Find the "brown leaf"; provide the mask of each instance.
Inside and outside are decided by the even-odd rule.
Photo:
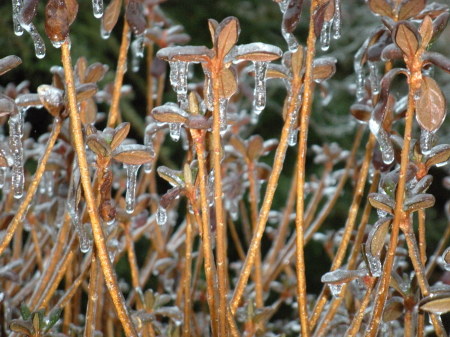
[[[111,148],[109,144],[102,137],[97,134],[92,134],[87,137],[86,142],[86,143],[93,152],[97,155],[101,157],[109,157],[111,153]]]
[[[94,83],[100,81],[108,70],[107,66],[97,62],[92,64],[87,68],[86,73],[85,82],[87,83],[92,82]]]
[[[0,76],[4,74],[12,69],[16,67],[22,63],[22,61],[18,56],[12,55],[10,55],[0,59]]]
[[[185,186],[185,182],[183,176],[183,172],[171,169],[165,166],[160,166],[157,168],[157,172],[159,176],[168,182],[174,187],[183,187]]]
[[[276,64],[269,64],[266,73],[266,78],[270,79],[271,78],[279,78],[284,79],[288,78],[288,75],[283,66]]]
[[[206,130],[212,127],[212,120],[202,115],[189,115],[185,123],[186,127],[190,129],[201,129]]]
[[[443,293],[438,295],[432,294],[423,298],[420,302],[419,306],[420,310],[440,315],[446,313],[450,311],[450,293]]]
[[[370,120],[372,109],[370,106],[364,104],[360,104],[356,103],[351,106],[350,109],[351,114],[360,122],[366,123]]]
[[[392,12],[392,8],[388,1],[384,0],[368,0],[368,4],[372,12],[381,16],[393,17]]]
[[[156,55],[157,57],[166,61],[196,62],[207,62],[213,55],[211,50],[204,46],[175,46],[173,47],[167,47],[159,50]]]
[[[419,43],[420,37],[417,32],[416,29],[412,23],[405,21],[403,21],[398,23],[393,32],[393,39],[397,45],[410,60],[415,54],[419,47]]]
[[[233,146],[236,151],[244,158],[247,156],[247,150],[245,145],[243,141],[239,136],[235,135],[234,134],[231,138],[230,137],[229,144]]]
[[[121,162],[125,164],[136,165],[141,165],[152,161],[152,156],[147,147],[143,145],[135,144],[129,145],[122,145],[117,148],[113,151],[113,158],[117,161]]]
[[[237,46],[236,53],[234,58],[237,60],[261,61],[265,61],[267,62],[275,60],[281,57],[282,53],[281,49],[275,46],[268,44],[257,42],[255,43],[246,44]]]
[[[404,305],[403,302],[403,298],[398,296],[397,296],[390,298],[386,303],[385,309],[384,309],[382,318],[384,322],[388,322],[396,320],[403,314]]]
[[[128,4],[126,8],[126,19],[132,30],[136,35],[140,35],[145,31],[147,23],[144,15],[143,8],[142,4],[137,0],[129,0]]]
[[[372,256],[377,257],[379,256],[381,251],[384,246],[385,241],[392,219],[391,217],[385,217],[378,220],[373,227],[368,236],[366,243],[366,251],[370,253]]]
[[[64,106],[64,92],[61,90],[49,85],[40,85],[37,90],[40,100],[49,113],[54,117],[58,117]]]
[[[421,46],[425,49],[426,49],[432,38],[433,34],[433,24],[432,19],[428,16],[426,16],[423,20],[421,25],[419,29],[419,33],[421,37],[422,41],[421,42]]]
[[[394,202],[391,198],[386,195],[378,193],[370,193],[368,197],[370,204],[374,207],[381,210],[391,214],[393,214],[393,210],[395,206]]]
[[[218,82],[219,80],[219,96],[222,98],[228,98],[232,96],[237,90],[237,82],[235,72],[228,68],[224,68],[220,71]]]
[[[81,107],[80,110],[80,118],[84,126],[88,124],[93,123],[96,121],[97,109],[97,105],[94,100],[94,99],[91,98],[86,100],[82,102],[80,102]]]
[[[442,124],[446,115],[446,100],[439,86],[433,78],[427,76],[423,76],[421,87],[419,94],[419,98],[416,102],[416,118],[420,126],[424,129],[434,133]]]
[[[77,102],[81,102],[82,101],[90,98],[96,94],[98,88],[96,84],[94,83],[86,83],[78,85],[77,84],[76,91]]]
[[[323,25],[326,12],[328,7],[329,1],[325,1],[320,4],[318,8],[314,11],[314,32],[317,39],[320,35],[322,30]]]
[[[113,150],[119,146],[126,138],[129,132],[130,128],[130,123],[126,122],[119,124],[114,130],[114,134],[112,140],[110,144],[112,150]]]
[[[425,163],[427,170],[431,168],[434,165],[447,162],[450,158],[450,145],[448,144],[441,144],[432,148]]]
[[[22,23],[26,25],[30,24],[34,18],[36,14],[39,0],[23,0],[22,7],[20,14],[21,18],[20,18]]]
[[[219,25],[219,24],[216,20],[212,19],[208,19],[208,26],[210,33],[212,42],[215,43],[215,38],[217,29]]]
[[[352,270],[338,269],[333,271],[325,273],[321,278],[321,282],[329,284],[337,284],[348,283],[357,278],[364,276],[367,272],[368,271],[362,270]]]
[[[112,31],[116,24],[118,20],[120,13],[122,2],[122,0],[111,0],[111,1],[108,5],[104,11],[104,14],[102,18],[101,25],[102,23],[102,28],[105,32],[109,33]]]
[[[410,213],[423,209],[433,207],[435,203],[435,199],[433,195],[429,194],[419,194],[411,197],[407,199],[404,203],[403,210]]]
[[[322,57],[315,60],[314,61],[313,76],[313,80],[318,83],[319,83],[328,79],[332,77],[334,74],[336,70],[336,62],[337,62],[336,58],[332,57]]]
[[[234,17],[228,17],[223,20],[217,28],[216,33],[215,47],[217,58],[222,59],[226,56],[236,43],[240,32],[240,28],[238,19]]]
[[[79,57],[75,65],[74,70],[75,73],[80,83],[84,83],[85,81],[85,77],[87,65],[87,60],[86,58],[82,56],[83,57]]]
[[[45,8],[45,31],[49,39],[54,42],[61,42],[65,40],[69,33],[69,20],[68,11],[64,1],[56,0],[49,0]]]
[[[431,43],[435,41],[446,27],[450,16],[450,12],[449,14],[446,9],[445,11],[438,16],[433,22],[433,36],[431,42]]]
[[[289,33],[292,33],[295,29],[300,19],[302,9],[303,1],[304,0],[290,0],[286,10],[283,15],[282,26],[285,31]]]
[[[171,123],[185,123],[187,119],[183,110],[176,106],[171,104],[165,104],[165,105],[154,108],[151,113],[154,119],[160,122]]]
[[[257,159],[262,155],[263,149],[263,139],[262,137],[258,135],[254,135],[246,142],[248,142],[247,151],[247,156],[251,162],[252,161]]]
[[[66,5],[67,9],[69,25],[71,25],[74,21],[77,15],[79,6],[77,0],[65,0]]]
[[[450,73],[450,59],[439,53],[435,52],[425,52],[423,55],[424,64],[426,62],[430,62],[445,71],[449,73]]]
[[[11,114],[14,114],[18,112],[17,107],[14,100],[7,96],[3,95],[1,96],[0,97],[0,117],[7,116]]]
[[[402,2],[402,6],[400,8],[398,15],[398,20],[406,20],[415,16],[421,12],[425,7],[426,3],[426,0],[407,0],[409,1]]]

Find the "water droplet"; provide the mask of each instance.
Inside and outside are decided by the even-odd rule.
[[[378,68],[377,64],[374,62],[368,61],[369,71],[369,79],[372,92],[372,95],[376,95],[379,94],[380,88],[380,86]]]
[[[157,210],[156,217],[156,221],[159,226],[161,226],[166,225],[168,216],[167,215],[167,210],[160,205],[159,205]]]
[[[22,4],[22,0],[12,0],[12,5],[13,21],[14,35],[19,36],[23,35],[24,30],[23,29],[19,22],[20,10],[21,12]]]
[[[22,23],[22,26],[30,35],[34,44],[35,54],[38,59],[41,59],[45,57],[46,51],[45,44],[41,36],[37,30],[33,23],[30,23],[26,25]]]
[[[220,127],[220,131],[223,132],[227,130],[227,114],[228,98],[220,98],[219,101],[219,115]]]
[[[431,132],[427,130],[423,129],[421,130],[420,139],[420,146],[422,153],[422,154],[426,155],[430,154],[431,150],[434,145],[436,139],[435,134],[435,132]]]
[[[263,62],[259,61],[254,63],[255,71],[255,84],[253,104],[254,110],[256,114],[260,114],[265,107],[266,103],[266,73],[268,65],[268,62]]]
[[[341,17],[341,5],[340,0],[335,0],[335,13],[333,17],[332,23],[334,32],[333,37],[335,39],[339,39],[341,36],[341,24],[342,26]]]
[[[319,39],[320,39],[321,50],[323,51],[327,51],[329,49],[330,45],[331,25],[332,27],[331,22],[325,21],[323,24]]]
[[[334,297],[339,297],[344,284],[343,283],[339,284],[336,284],[328,283],[328,286],[331,292]]]
[[[131,215],[134,211],[135,206],[136,188],[137,173],[139,169],[140,165],[136,165],[124,164],[124,168],[125,168],[127,173],[126,190],[126,212]]]
[[[101,18],[103,15],[103,0],[92,0],[93,12],[94,17],[97,18]]]
[[[24,166],[23,168],[24,160],[22,139],[23,135],[23,109],[17,113],[10,116],[8,121],[10,134],[9,139],[9,145],[13,160],[11,171],[12,177],[11,183],[14,194],[14,198],[19,199],[23,196],[24,185],[25,181],[24,174]]]
[[[140,68],[140,59],[143,58],[144,54],[144,46],[145,48],[144,39],[144,34],[141,34],[136,36],[135,40],[131,43],[132,59],[132,71],[134,72],[138,72]]]
[[[181,124],[179,123],[169,123],[169,130],[171,139],[176,142],[180,139],[181,131]]]

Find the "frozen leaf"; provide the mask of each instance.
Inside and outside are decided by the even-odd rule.
[[[101,157],[106,157],[110,156],[111,152],[111,148],[109,144],[100,136],[96,134],[92,134],[87,137],[86,142],[86,143],[93,152],[97,155]]]
[[[404,204],[403,210],[410,213],[423,209],[431,207],[433,207],[435,203],[435,199],[433,195],[429,194],[418,194],[406,199],[405,203]]]
[[[448,144],[441,144],[432,148],[427,156],[428,156],[428,158],[425,163],[427,170],[432,166],[447,162],[450,158],[450,145]]]
[[[332,77],[334,74],[336,70],[336,63],[337,61],[335,57],[322,57],[315,60],[314,61],[313,78],[315,82],[319,83],[328,79]]]
[[[263,147],[263,140],[261,136],[257,135],[251,137],[248,141],[247,156],[248,157],[250,161],[256,160],[258,158],[262,155]]]
[[[54,117],[58,117],[60,113],[64,107],[64,92],[61,90],[49,85],[40,85],[37,90],[40,100],[49,113]]]
[[[189,115],[185,123],[185,127],[191,129],[201,129],[206,130],[211,128],[212,126],[212,120],[201,115]]]
[[[447,248],[442,255],[443,262],[443,266],[446,271],[450,271],[450,247],[447,247]]]
[[[236,76],[235,72],[228,68],[224,68],[220,71],[218,82],[219,80],[219,94],[221,98],[228,98],[232,96],[237,90],[237,83]]]
[[[125,164],[134,165],[141,165],[150,162],[152,159],[152,154],[148,151],[148,147],[144,145],[136,144],[129,144],[127,145],[121,145],[115,149],[112,153],[113,158],[117,161],[121,162]]]
[[[105,32],[109,33],[112,31],[116,24],[118,20],[120,14],[122,2],[122,0],[111,0],[104,12],[101,23],[102,27],[102,31]]]
[[[65,40],[69,33],[69,20],[67,8],[64,1],[57,0],[49,0],[45,8],[45,30],[48,37],[52,42],[57,43],[61,43]]]
[[[16,67],[22,63],[22,61],[18,56],[12,55],[10,55],[0,59],[0,76],[4,74],[12,69]]]
[[[419,33],[421,37],[422,41],[422,47],[426,48],[430,42],[432,38],[433,32],[433,24],[432,20],[430,16],[426,16],[423,20],[421,25],[419,29]]]
[[[37,107],[42,105],[42,103],[38,94],[21,94],[23,95],[19,95],[15,100],[15,103],[20,107],[28,107],[33,106]]]
[[[350,109],[351,114],[360,122],[362,123],[366,123],[370,120],[372,109],[371,107],[365,104],[361,104],[357,103],[351,106]]]
[[[283,66],[276,64],[269,64],[266,73],[266,78],[270,79],[271,78],[275,78],[286,79],[289,77],[288,76],[287,72]]]
[[[144,33],[147,23],[144,14],[143,6],[140,1],[136,0],[129,0],[126,10],[125,16],[128,23],[134,34],[139,35]]]
[[[9,327],[12,331],[17,332],[23,334],[27,336],[32,336],[34,330],[32,325],[30,322],[19,319],[14,319],[10,321]]]
[[[215,32],[215,41],[214,48],[215,46],[216,55],[219,59],[223,59],[230,51],[236,43],[240,32],[240,28],[238,19],[234,17],[228,17],[220,23]]]
[[[427,52],[423,54],[423,59],[425,64],[427,63],[431,63],[434,65],[447,72],[450,73],[450,59],[439,53],[433,52]]]
[[[404,306],[403,302],[403,298],[398,296],[394,296],[387,301],[383,312],[383,316],[382,317],[384,322],[388,322],[396,320],[403,314]]]
[[[27,25],[31,23],[35,16],[37,11],[37,7],[39,2],[39,0],[23,0],[22,5],[22,7],[20,13],[20,20],[21,24]]]
[[[0,117],[7,116],[11,114],[19,113],[18,112],[17,107],[14,100],[7,96],[2,96],[4,95],[0,96]]]
[[[100,81],[104,76],[108,69],[108,67],[107,66],[100,63],[96,62],[87,67],[86,71],[86,75],[84,81],[86,83],[94,82],[93,83]]]
[[[422,128],[432,132],[438,129],[442,124],[446,115],[446,100],[439,86],[433,78],[427,76],[423,76],[419,93],[419,97],[416,103],[416,118],[419,124]]]
[[[373,227],[368,236],[366,243],[366,252],[370,253],[373,256],[379,256],[383,247],[384,247],[386,237],[388,233],[390,225],[392,221],[392,217],[386,217],[378,220]]]
[[[94,96],[98,89],[96,84],[94,83],[85,83],[83,84],[77,85],[76,90],[77,102],[82,102],[80,101],[86,100]]]
[[[436,295],[435,293],[423,298],[419,304],[420,311],[421,310],[435,314],[440,315],[444,314],[450,311],[450,293],[444,293]]]
[[[159,166],[157,169],[159,176],[171,184],[172,186],[177,187],[184,187],[185,183],[182,172],[180,171],[173,170],[165,166]]]
[[[282,27],[283,30],[289,33],[292,33],[295,29],[300,19],[303,2],[303,0],[289,0],[289,2],[286,9],[283,14]]]
[[[157,53],[156,56],[161,59],[166,61],[170,61],[193,62],[195,63],[200,62],[207,62],[213,56],[213,52],[209,49],[203,46],[174,46],[160,49]]]
[[[175,104],[171,103],[167,103],[163,105],[158,107],[157,107],[152,110],[152,115],[155,120],[160,122],[171,123],[184,123],[187,121],[186,112],[180,108]]]
[[[370,8],[372,12],[379,15],[384,16],[390,17],[392,14],[392,9],[389,2],[385,0],[368,0],[368,3]]]
[[[395,206],[395,202],[388,196],[383,194],[377,193],[370,193],[368,197],[370,202],[372,206],[376,208],[386,212],[390,214],[393,214],[393,210]]]
[[[321,282],[329,284],[337,284],[348,283],[355,279],[366,275],[367,271],[365,270],[350,270],[338,269],[333,271],[325,273],[321,278]]]
[[[281,57],[282,53],[281,49],[277,47],[272,45],[259,42],[254,43],[239,45],[235,48],[234,55],[234,59],[237,60],[260,61],[267,62],[275,60]]]
[[[405,56],[407,56],[410,60],[414,56],[419,47],[420,43],[419,44],[420,37],[415,28],[410,22],[399,22],[395,28],[392,34],[393,35],[393,39],[399,48],[401,49]]]
[[[212,19],[208,19],[208,26],[211,37],[211,39],[213,42],[214,44],[215,40],[216,32],[219,25],[219,24],[216,20]]]
[[[445,28],[446,28],[450,15],[447,10],[442,13],[436,18],[434,19],[433,24],[433,36],[431,41],[429,42],[433,43],[440,35]]]
[[[130,123],[126,122],[120,124],[115,128],[114,133],[112,140],[110,144],[111,149],[113,150],[119,146],[127,136],[129,132],[130,128]]]
[[[398,14],[398,20],[406,20],[414,17],[418,14],[424,9],[426,4],[426,0],[407,0],[409,1],[402,2]]]
[[[425,193],[431,185],[433,180],[433,176],[429,174],[427,175],[425,175],[414,187],[411,191],[411,195],[422,194],[420,193]]]

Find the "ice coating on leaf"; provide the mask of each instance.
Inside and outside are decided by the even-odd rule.
[[[341,24],[342,26],[341,17],[341,4],[340,0],[335,0],[335,4],[334,2],[335,8],[335,13],[332,20],[332,24],[334,32],[333,37],[335,39],[339,39],[341,36]]]
[[[35,56],[39,59],[41,59],[45,57],[46,51],[45,44],[41,36],[37,30],[33,23],[30,23],[26,25],[22,23],[22,26],[30,35],[32,39],[34,46],[35,52]]]
[[[421,129],[420,140],[420,146],[422,154],[427,155],[429,155],[434,144],[435,140],[435,132],[431,132],[425,129]]]
[[[370,252],[366,252],[366,256],[368,264],[368,267],[372,276],[376,277],[380,277],[382,273],[382,267],[380,259],[378,256],[373,256]]]
[[[25,181],[24,174],[24,159],[22,139],[23,135],[23,113],[21,110],[20,112],[10,116],[8,121],[10,134],[9,139],[9,146],[11,154],[12,154],[13,162],[11,170],[11,183],[14,194],[14,198],[19,199],[23,196],[24,186]]]
[[[372,94],[375,95],[379,94],[380,89],[380,85],[378,69],[377,64],[374,62],[368,61],[369,71],[369,77]]]
[[[103,0],[92,0],[93,14],[95,18],[101,18],[103,15],[103,8],[104,8],[103,4]]]
[[[179,123],[169,123],[169,132],[170,136],[173,141],[178,142],[180,138],[181,134],[181,124]]]
[[[282,35],[286,42],[288,46],[289,51],[294,52],[298,49],[299,45],[299,44],[293,33],[289,32],[287,32],[283,26],[281,30],[282,34]]]
[[[17,36],[21,36],[23,33],[23,29],[19,22],[19,16],[21,11],[22,5],[22,0],[12,0],[13,26],[14,30],[14,34]]]
[[[333,284],[329,283],[328,286],[331,292],[334,297],[339,297],[341,293],[342,289],[344,285],[345,284]]]
[[[162,226],[166,224],[168,216],[167,215],[167,210],[163,207],[160,205],[159,204],[156,214],[156,221],[159,226]]]
[[[265,107],[266,103],[266,73],[268,65],[268,62],[263,62],[259,61],[254,63],[255,73],[255,84],[254,93],[253,106],[255,114],[260,114]]]
[[[331,22],[329,22],[325,21],[323,24],[319,39],[320,41],[321,49],[322,51],[326,51],[329,49],[330,45],[331,29],[332,25]]]
[[[227,114],[228,98],[220,98],[219,101],[219,117],[220,127],[220,131],[223,132],[227,130]]]
[[[6,177],[6,175],[7,167],[2,167],[4,166],[0,167],[0,188],[3,188],[5,183]]]
[[[125,168],[127,173],[126,188],[126,198],[125,196],[126,204],[126,212],[131,215],[134,211],[136,198],[136,187],[137,173],[139,169],[140,165],[134,165],[124,164],[124,168]]]
[[[135,40],[131,43],[132,59],[132,71],[134,72],[138,72],[140,68],[140,59],[143,58],[144,54],[144,46],[145,48],[144,39],[144,34],[141,34],[136,36]]]
[[[389,135],[379,123],[372,118],[369,122],[369,127],[371,131],[375,136],[379,144],[382,156],[382,159],[385,164],[391,164],[394,160],[394,151]]]
[[[443,263],[443,267],[446,271],[450,271],[450,247],[447,247],[447,248],[442,255]]]

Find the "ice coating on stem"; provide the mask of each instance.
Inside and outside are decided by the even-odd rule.
[[[369,76],[370,84],[372,92],[372,95],[376,95],[379,94],[380,89],[380,85],[378,69],[377,64],[374,62],[368,61],[369,71]]]
[[[144,139],[144,145],[148,148],[150,153],[154,155],[153,136],[153,134],[148,133],[150,132],[145,132]],[[147,173],[147,174],[152,172],[153,167],[153,163],[151,162],[144,164],[144,172]]]
[[[41,36],[32,22],[26,25],[22,23],[22,27],[29,33],[32,39],[34,46],[35,52],[35,56],[39,59],[41,59],[45,57],[46,51],[45,44]]]
[[[335,0],[335,13],[332,20],[332,24],[334,32],[333,37],[335,39],[339,39],[341,36],[341,23],[342,25],[341,18],[341,5],[340,0]]]
[[[4,166],[0,167],[0,188],[3,188],[5,183],[6,177],[6,175],[7,167],[2,167]]]
[[[294,35],[291,33],[286,31],[283,26],[282,26],[281,30],[283,38],[284,38],[288,46],[289,51],[293,52],[297,51],[297,50],[299,46],[298,42]]]
[[[169,133],[172,140],[176,142],[180,139],[181,133],[181,124],[179,123],[169,123]]]
[[[344,284],[343,283],[337,284],[335,284],[329,283],[328,286],[331,292],[334,297],[339,297]]]
[[[362,61],[364,55],[369,42],[369,39],[364,42],[364,43],[355,55],[354,60],[354,69],[356,76],[356,98],[358,102],[362,101],[364,99],[365,93],[365,75],[363,66]]]
[[[144,39],[144,34],[141,34],[136,36],[135,40],[131,43],[132,59],[132,71],[134,72],[138,72],[140,68],[140,59],[143,58],[144,54],[144,46],[145,48]]]
[[[422,154],[426,155],[430,154],[430,153],[435,141],[435,132],[431,132],[427,130],[423,129],[421,130],[420,139],[420,146]]]
[[[167,210],[163,207],[160,205],[159,204],[156,214],[156,221],[159,226],[162,226],[166,224],[168,216],[167,215]]]
[[[103,4],[103,0],[92,0],[93,14],[95,18],[101,18],[103,15],[103,8],[104,8]]]
[[[14,33],[17,36],[21,36],[24,32],[22,27],[19,22],[20,10],[21,12],[22,4],[22,0],[12,0],[12,13]]]
[[[11,179],[11,183],[14,194],[14,198],[19,199],[23,196],[24,184],[24,159],[22,139],[23,135],[23,110],[19,111],[21,112],[11,115],[8,122],[10,135],[9,138],[9,145],[10,151],[12,155],[13,161],[11,171],[12,178]]]
[[[136,196],[136,187],[137,173],[139,169],[140,165],[138,165],[124,164],[124,168],[125,168],[127,173],[126,188],[126,211],[128,214],[132,214],[134,212]]]
[[[325,21],[323,24],[319,39],[320,41],[321,49],[322,51],[326,51],[328,50],[330,46],[331,26],[332,26],[331,22]]]
[[[219,101],[219,117],[220,127],[220,131],[223,132],[227,130],[227,114],[228,98],[220,98]]]
[[[254,92],[253,107],[256,114],[260,114],[265,107],[266,103],[266,75],[268,64],[268,62],[257,61],[259,62],[254,62],[255,74],[255,85]]]
[[[210,111],[212,111],[214,108],[214,100],[213,93],[212,82],[210,78],[211,77],[207,75],[206,88],[206,99],[205,97],[206,108]]]

